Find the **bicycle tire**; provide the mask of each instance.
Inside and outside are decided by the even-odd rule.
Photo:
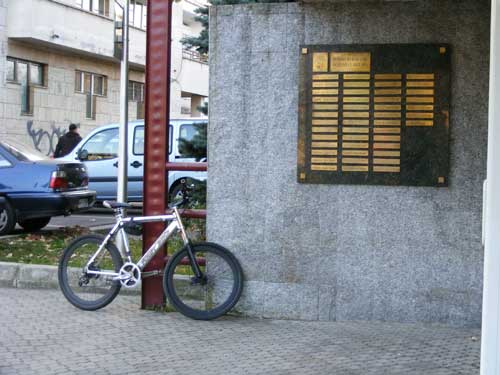
[[[116,280],[110,281],[109,278],[98,276],[90,277],[82,272],[78,273],[78,268],[89,259],[92,254],[94,254],[98,247],[103,241],[105,237],[98,235],[85,235],[74,240],[64,251],[60,259],[58,270],[58,279],[60,288],[63,294],[70,303],[83,310],[96,310],[104,307],[114,300],[121,288],[120,282]],[[123,265],[123,261],[119,251],[114,244],[108,242],[105,248],[103,255],[98,262],[103,262],[103,257],[108,256],[103,263],[98,263],[93,266],[99,269],[100,264],[109,268],[111,265],[114,272],[118,272]],[[95,281],[95,291],[102,291],[100,297],[93,299],[85,299],[79,296],[77,291],[81,291],[82,295],[86,296],[90,291],[88,284]],[[81,260],[72,256],[80,249],[83,249],[84,245],[89,245],[89,251],[87,256],[80,256]],[[85,286],[81,285],[84,281],[88,281]],[[75,262],[70,264],[72,257]],[[107,284],[109,282],[109,287],[106,291]],[[78,276],[78,281],[75,280]]]
[[[201,253],[205,254],[205,261],[204,272],[207,278],[205,285],[193,283],[193,277],[179,274],[179,267],[193,271],[191,266],[180,265],[183,259],[187,260],[188,254],[186,247],[176,252],[169,261],[164,273],[163,285],[166,296],[175,309],[187,317],[198,320],[209,320],[217,318],[229,312],[237,303],[243,290],[243,274],[241,266],[233,254],[223,247],[213,243],[199,243],[191,246],[195,257]],[[195,287],[204,288],[205,293],[201,301],[196,300],[197,294],[191,290]],[[203,304],[210,307],[207,311],[200,308]],[[210,305],[220,302],[215,308]],[[217,282],[218,291],[214,288]],[[225,274],[221,273],[225,270],[229,271]],[[220,297],[223,292],[226,296]]]

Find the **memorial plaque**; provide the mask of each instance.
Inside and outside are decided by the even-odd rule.
[[[301,47],[300,70],[298,165],[298,181],[305,183],[405,185],[420,186],[448,186],[449,154],[450,53],[450,46],[445,44],[389,44],[385,45],[314,45]]]

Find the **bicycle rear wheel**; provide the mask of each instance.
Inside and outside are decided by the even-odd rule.
[[[58,277],[60,288],[64,295],[70,303],[79,308],[85,310],[96,310],[105,306],[111,302],[120,291],[121,285],[119,281],[113,280],[113,276],[93,275],[87,274],[83,268],[91,257],[96,253],[100,245],[104,241],[104,236],[92,235],[86,235],[78,238],[69,245],[65,250],[60,260],[58,272]],[[118,250],[112,243],[108,242],[107,246],[103,249],[99,255],[89,268],[96,271],[118,273],[123,264],[121,256]]]
[[[233,308],[241,296],[243,285],[243,273],[240,265],[236,258],[226,249],[216,244],[210,243],[199,243],[191,246],[195,257],[204,259],[204,263],[200,267],[205,277],[201,280],[197,279],[189,262],[187,249],[183,248],[174,254],[167,265],[163,280],[163,284],[166,295],[173,306],[184,315],[194,319],[205,320],[214,319],[223,315]]]

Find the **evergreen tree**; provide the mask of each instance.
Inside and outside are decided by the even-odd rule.
[[[203,28],[198,36],[192,37],[186,37],[181,40],[182,44],[189,49],[193,49],[203,55],[207,55],[209,50],[208,19],[208,7],[203,8],[199,8],[195,9],[195,13],[197,13],[195,20],[201,23]]]
[[[207,157],[207,133],[208,123],[193,123],[192,126],[196,129],[196,133],[191,140],[188,140],[183,138],[179,138],[178,141],[179,152],[181,153],[183,157],[191,158],[195,158],[196,161],[199,161]]]

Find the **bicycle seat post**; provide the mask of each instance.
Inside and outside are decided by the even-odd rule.
[[[124,208],[123,208],[120,207],[115,209],[115,217],[116,219],[120,219],[124,217],[125,215],[126,217],[125,211],[124,213]]]

